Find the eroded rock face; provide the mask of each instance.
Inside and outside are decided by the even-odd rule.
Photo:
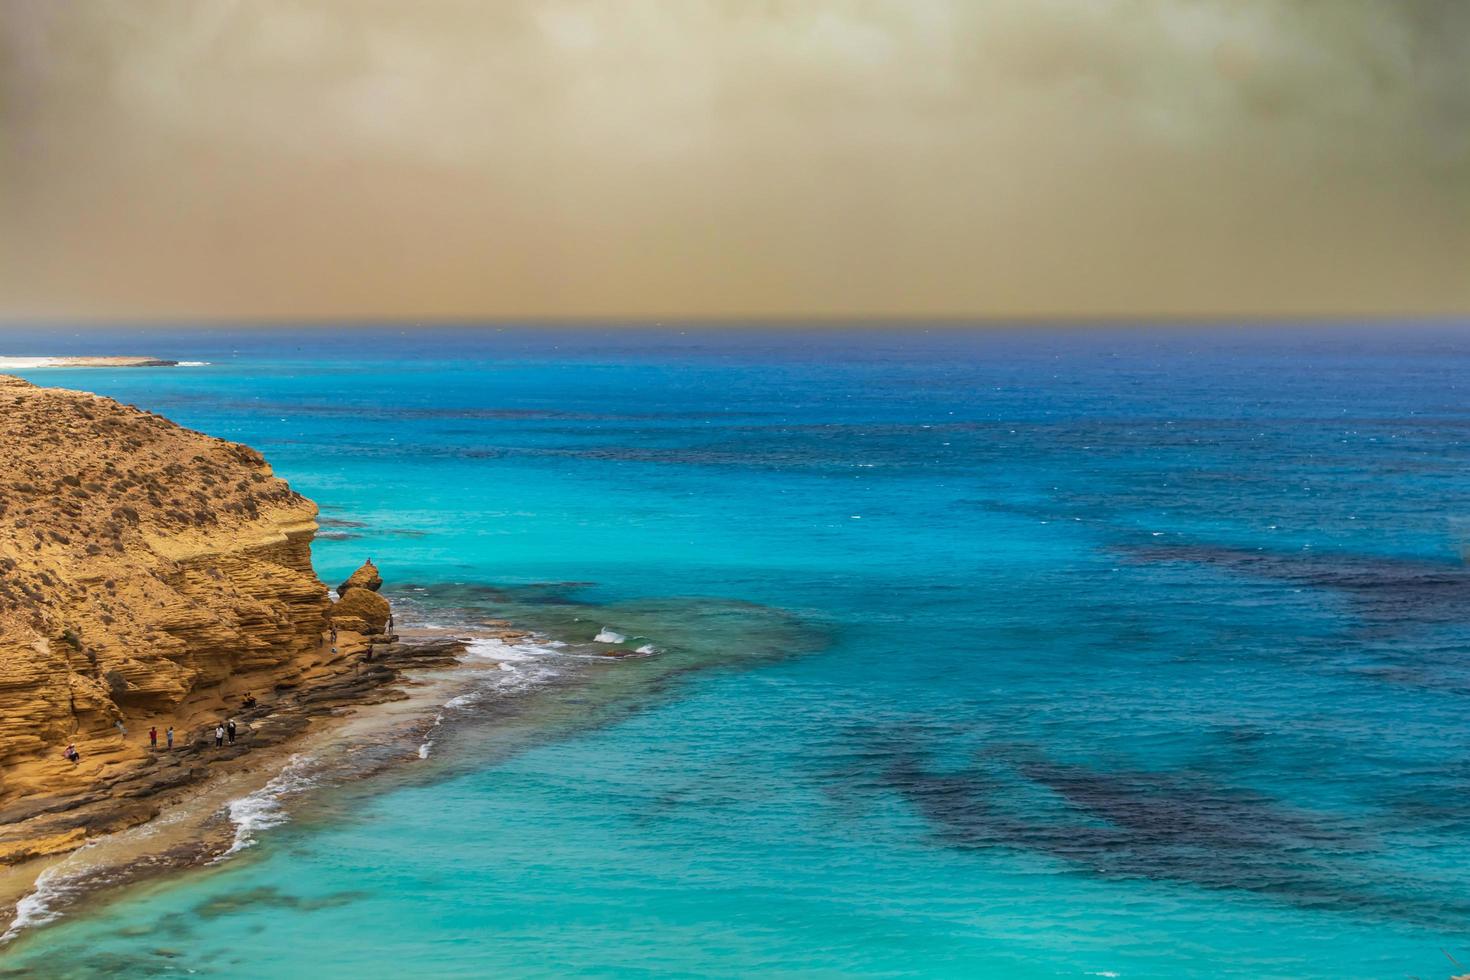
[[[351,631],[366,635],[376,635],[385,631],[390,612],[390,605],[384,597],[366,588],[356,588],[347,592],[330,610],[329,617],[337,629]]]
[[[157,723],[234,695],[226,687],[263,689],[324,668],[321,639],[329,606],[326,588],[311,569],[310,544],[316,530],[316,507],[277,478],[255,450],[181,428],[161,417],[90,394],[35,386],[0,375],[0,802],[42,789],[53,793],[96,776],[61,759],[62,748],[75,741],[86,763],[141,754],[141,733]],[[374,591],[352,590],[384,603]]]
[[[345,581],[337,589],[339,597],[345,598],[351,589],[365,589],[375,593],[379,591],[383,583],[380,572],[374,563],[369,559],[360,567]]]
[[[328,614],[330,621],[337,629],[355,632],[368,636],[385,633],[391,612],[388,601],[377,594],[383,583],[380,573],[372,561],[369,559],[338,587],[339,600],[334,604]]]

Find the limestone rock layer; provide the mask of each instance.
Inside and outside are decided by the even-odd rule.
[[[220,709],[245,692],[284,689],[334,668],[321,643],[330,599],[311,566],[310,544],[316,531],[316,506],[273,475],[263,458],[250,448],[181,428],[158,416],[93,394],[40,387],[0,375],[0,804],[32,792],[62,793],[96,777],[98,764],[127,764],[143,752],[149,725],[187,724]],[[75,767],[60,756],[73,741],[83,755]]]

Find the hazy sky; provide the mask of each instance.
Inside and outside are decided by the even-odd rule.
[[[1279,314],[1470,312],[1470,2],[1460,0],[121,0],[0,0],[0,316],[350,317]]]

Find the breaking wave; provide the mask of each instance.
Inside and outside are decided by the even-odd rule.
[[[229,802],[226,806],[229,818],[236,828],[232,845],[215,861],[221,861],[256,844],[256,833],[285,823],[290,819],[283,804],[286,799],[315,787],[318,781],[313,777],[314,759],[294,754],[280,773],[259,790]]]
[[[492,638],[477,638],[466,643],[466,658],[493,661],[497,669],[496,675],[485,675],[477,688],[449,699],[435,717],[417,751],[419,759],[427,759],[433,751],[435,736],[446,720],[492,696],[523,690],[553,678],[559,673],[549,661],[559,655],[555,648],[566,645],[556,641],[542,642],[513,642]]]
[[[37,877],[33,890],[16,903],[14,917],[9,927],[0,937],[0,946],[7,944],[26,929],[47,924],[62,916],[58,906],[78,894],[89,880],[86,867],[76,868],[71,866],[93,845],[88,844],[69,855],[63,862],[46,869]]]

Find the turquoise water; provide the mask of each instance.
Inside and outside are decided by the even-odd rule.
[[[545,685],[468,704],[435,739],[431,758],[364,784],[322,791],[232,862],[152,884],[22,937],[0,964],[33,976],[744,975],[1445,977],[1470,960],[1470,579],[1459,558],[1470,505],[1469,338],[1450,328],[1377,328],[846,332],[583,330],[98,332],[5,339],[11,354],[133,351],[212,363],[192,370],[29,371],[34,381],[96,390],[260,449],[328,518],[316,563],[331,582],[372,554],[407,618],[448,623],[504,614],[577,645],[605,625],[662,652],[596,670],[550,655]]]

